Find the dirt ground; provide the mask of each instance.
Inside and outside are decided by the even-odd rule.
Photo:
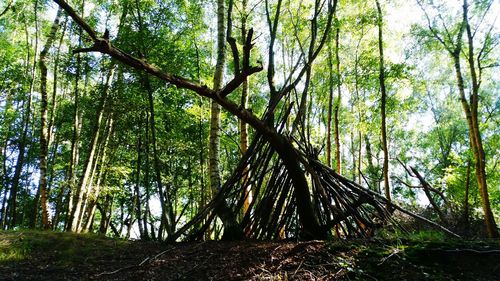
[[[471,243],[457,242],[367,241],[353,241],[265,242],[253,241],[180,243],[168,244],[155,242],[127,241],[62,234],[56,234],[47,239],[39,234],[0,233],[0,253],[4,258],[0,263],[0,280],[486,280],[500,280],[500,243],[478,242]]]

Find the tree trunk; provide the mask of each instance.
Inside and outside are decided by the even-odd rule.
[[[142,119],[139,123],[139,128],[137,136],[137,149],[136,178],[136,182],[134,188],[134,202],[136,210],[135,210],[138,223],[138,226],[141,239],[145,239],[147,237],[147,233],[144,230],[141,213],[141,205],[140,182],[140,178],[142,162],[141,161],[141,150],[142,144],[141,139]]]
[[[340,29],[338,20],[335,15],[336,26],[335,39],[335,55],[336,65],[337,87],[337,99],[335,103],[334,117],[335,137],[336,153],[335,151],[336,165],[336,169],[337,173],[341,174],[341,147],[340,143],[339,120],[339,111],[341,104],[341,76],[340,69],[339,46],[339,37]]]
[[[0,229],[4,229],[6,225],[6,220],[8,216],[7,211],[7,200],[9,188],[7,166],[7,149],[9,141],[11,134],[11,125],[13,121],[13,118],[8,116],[7,112],[11,111],[13,107],[13,103],[12,96],[11,92],[7,91],[5,99],[5,105],[3,115],[1,119],[2,121],[0,129],[0,155],[1,167],[0,172],[1,176],[0,181],[1,188],[0,191],[3,191],[1,210],[0,225]]]
[[[30,88],[28,93],[26,107],[23,114],[23,130],[21,133],[18,149],[18,155],[12,180],[10,191],[10,196],[8,205],[10,216],[10,220],[9,227],[12,228],[16,226],[17,222],[17,195],[19,188],[19,184],[26,154],[26,148],[28,141],[27,136],[31,119],[32,94],[33,94],[36,72],[36,66],[38,47],[38,16],[37,12],[38,8],[38,1],[35,1],[34,9],[35,19],[35,42],[32,68],[29,70],[29,59],[30,55],[28,49],[28,57],[26,65],[26,76],[30,75]],[[29,35],[27,26],[25,26],[26,41],[29,46]]]
[[[67,186],[69,191],[68,194],[67,206],[68,214],[65,224],[65,228],[67,231],[71,231],[73,227],[72,226],[74,219],[74,202],[76,183],[76,170],[78,166],[79,158],[79,149],[81,117],[81,113],[79,107],[80,94],[79,85],[81,73],[81,54],[78,52],[76,60],[74,99],[73,124],[73,131],[71,145],[71,157],[69,163],[66,180],[68,181]],[[79,38],[78,47],[81,48],[83,31],[81,27],[79,29]],[[81,10],[84,12],[85,2],[83,0]]]
[[[370,185],[369,188],[376,192],[381,193],[381,191],[379,185],[377,184],[378,180],[376,180],[375,168],[373,162],[373,158],[372,154],[371,145],[368,134],[366,134],[365,137],[365,141],[366,157],[368,165],[367,166],[369,182],[368,184]]]
[[[329,33],[328,46],[328,56],[329,78],[329,94],[328,98],[327,121],[327,131],[326,156],[327,166],[332,167],[331,151],[332,143],[332,132],[331,128],[332,122],[333,102],[334,88],[333,63],[333,58],[331,42],[331,37]]]
[[[245,121],[239,119],[240,141],[240,149],[241,155],[245,154],[248,148],[248,127]],[[242,5],[241,9],[242,13],[241,18],[241,45],[245,45],[245,40],[247,33],[247,26],[246,28],[247,20],[247,0],[242,0]],[[248,99],[249,91],[248,84],[248,80],[246,77],[242,84],[241,96],[241,100],[240,104],[242,108],[247,108]],[[251,186],[247,185],[245,192],[245,198],[243,208],[243,213],[246,213],[252,201],[252,193]],[[246,176],[241,180],[244,182],[248,179],[249,175],[245,172]]]
[[[85,208],[87,194],[90,188],[91,183],[91,175],[96,159],[95,155],[100,133],[104,111],[107,100],[109,86],[113,78],[115,65],[112,64],[107,76],[105,86],[103,90],[99,101],[98,110],[90,143],[87,157],[84,164],[84,171],[79,181],[79,183],[75,193],[73,209],[71,210],[73,219],[71,222],[71,231],[76,232],[80,232],[83,215]]]
[[[151,132],[151,142],[153,153],[153,165],[155,173],[155,180],[156,178],[158,192],[162,210],[161,219],[161,223],[158,237],[159,241],[163,239],[163,231],[166,229],[167,235],[171,235],[175,230],[175,219],[170,198],[169,190],[165,189],[162,182],[160,162],[156,141],[155,115],[153,95],[153,91],[150,84],[149,77],[145,74],[144,79],[145,86],[148,93],[148,100],[150,116],[149,120],[151,124],[149,124]]]
[[[473,41],[473,35],[468,18],[468,5],[467,0],[464,0],[463,5],[463,17],[466,30],[468,46],[468,55],[467,59],[469,64],[469,69],[472,81],[472,91],[470,95],[470,113],[471,119],[468,124],[472,142],[471,145],[473,149],[475,160],[476,175],[483,209],[487,233],[490,238],[496,238],[500,237],[494,217],[491,208],[486,178],[486,160],[479,125],[478,107],[480,82],[477,77],[476,66]],[[462,91],[464,90],[462,86]]]
[[[493,238],[500,237],[493,214],[491,209],[487,187],[486,176],[486,159],[479,127],[478,104],[479,98],[480,76],[479,79],[476,69],[476,64],[480,66],[481,54],[484,49],[476,56],[474,53],[474,34],[471,29],[468,16],[469,6],[467,0],[464,0],[462,5],[463,11],[463,19],[456,36],[455,42],[446,42],[433,27],[427,14],[426,14],[430,31],[449,53],[453,62],[461,104],[465,115],[469,131],[469,142],[474,156],[476,176],[484,215],[486,230],[489,237]],[[469,96],[470,101],[466,101],[465,86],[460,63],[460,59],[463,49],[462,47],[464,30],[466,32],[468,45],[466,58],[469,66],[469,70],[471,78],[470,84],[472,89]]]
[[[212,100],[211,107],[209,143],[209,164],[210,186],[213,194],[217,193],[221,186],[220,167],[220,161],[219,157],[220,149],[220,105],[216,102]],[[217,0],[217,58],[213,81],[213,89],[216,91],[220,89],[222,85],[224,67],[225,63],[225,36],[224,17],[225,9],[224,0]]]
[[[446,218],[437,204],[432,195],[430,191],[431,187],[427,181],[420,174],[414,167],[410,168],[413,173],[418,179],[431,205],[436,212],[438,214],[439,218],[443,224],[446,224],[447,222]]]
[[[56,35],[57,30],[59,26],[59,21],[62,11],[63,10],[59,7],[45,45],[40,54],[40,58],[39,62],[41,82],[41,102],[40,111],[41,115],[40,130],[40,156],[39,154],[40,167],[39,190],[41,199],[42,223],[44,229],[49,229],[51,228],[48,210],[47,174],[47,164],[49,139],[47,123],[48,109],[47,78],[47,71],[46,60],[48,52],[51,47]],[[35,212],[34,217],[36,217],[37,209],[38,209],[37,202],[35,202]]]
[[[145,125],[145,169],[143,181],[144,181],[144,186],[146,194],[146,207],[144,219],[144,228],[146,233],[148,228],[147,226],[148,218],[151,219],[150,212],[150,207],[149,203],[150,199],[150,181],[149,177],[150,167],[150,163],[149,159],[150,153],[150,149],[149,126],[149,111],[146,111],[145,116],[146,114]],[[154,230],[151,223],[151,238],[154,240],[156,236]]]
[[[464,202],[463,219],[467,232],[469,229],[469,200],[470,180],[471,160],[469,159],[467,162],[466,180],[465,187]]]
[[[381,95],[381,131],[383,154],[384,152],[383,170],[384,186],[385,196],[390,202],[391,200],[390,184],[389,179],[389,156],[387,140],[386,125],[386,100],[387,96],[385,82],[385,68],[384,64],[383,41],[383,21],[382,10],[380,5],[379,0],[376,0],[377,11],[378,15],[377,23],[378,27],[378,37],[379,59],[379,79]]]
[[[101,186],[102,186],[101,182],[105,181],[107,173],[106,171],[107,163],[107,150],[110,138],[113,134],[114,127],[113,126],[113,116],[111,113],[107,120],[106,125],[105,136],[102,141],[100,147],[100,157],[96,157],[96,162],[94,170],[97,169],[97,163],[100,162],[95,188],[92,190],[91,197],[88,201],[88,205],[86,209],[87,215],[87,221],[84,226],[82,230],[85,231],[91,231],[93,219],[97,203],[100,194]]]
[[[105,196],[104,203],[103,205],[97,205],[97,207],[101,214],[101,218],[99,230],[99,234],[106,235],[111,219],[111,215],[113,200],[113,199],[109,194]]]

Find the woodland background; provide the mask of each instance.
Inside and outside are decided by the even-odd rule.
[[[73,0],[68,4],[103,38],[122,50],[167,72],[183,77],[212,89],[219,89],[238,74],[240,66],[234,59],[234,48],[243,55],[249,30],[253,27],[253,47],[246,64],[264,68],[250,76],[226,98],[257,116],[263,116],[272,99],[273,87],[281,88],[296,82],[279,104],[279,108],[291,108],[285,127],[292,128],[299,122],[299,131],[289,130],[311,146],[319,160],[351,180],[465,236],[499,236],[495,221],[500,221],[500,137],[500,78],[498,74],[500,57],[500,1],[458,1],[353,1],[233,0],[229,1]],[[97,42],[51,0],[5,0],[0,3],[0,223],[2,229],[46,228],[79,232],[97,232],[113,236],[164,240],[197,214],[230,176],[256,133],[254,129],[204,97],[125,65],[99,52],[73,52]],[[220,239],[222,224],[217,219],[204,238]],[[330,30],[327,21],[334,3],[336,8]],[[282,238],[294,236],[284,230]],[[319,47],[323,34],[327,40]]]

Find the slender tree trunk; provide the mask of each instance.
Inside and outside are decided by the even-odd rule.
[[[53,149],[49,155],[51,155],[47,168],[50,172],[47,189],[50,194],[53,185],[55,174],[54,163],[55,163],[60,142],[60,137],[54,130],[54,124],[56,115],[58,84],[58,74],[60,59],[61,48],[65,34],[68,20],[66,16],[64,22],[62,25],[62,30],[57,48],[53,70],[53,79],[52,98],[51,96],[52,104],[50,110],[50,114],[48,128],[48,147]],[[52,219],[52,229],[57,229],[58,224],[60,217],[65,210],[61,210],[63,197],[65,188],[62,186],[56,198],[54,215]]]
[[[101,186],[102,186],[101,182],[105,181],[107,173],[106,171],[107,163],[107,147],[108,149],[110,139],[113,134],[114,130],[113,124],[114,122],[112,113],[107,119],[106,125],[105,136],[102,141],[100,146],[101,150],[100,153],[100,157],[96,157],[96,162],[94,170],[98,169],[97,168],[97,163],[100,162],[99,168],[97,174],[97,180],[90,199],[88,199],[88,205],[86,209],[87,215],[87,221],[82,229],[85,231],[89,231],[91,230],[96,207],[98,199],[100,195]]]
[[[149,178],[150,170],[150,145],[149,122],[149,111],[146,111],[145,128],[145,164],[144,181],[144,185],[146,193],[146,204],[145,225],[144,227],[146,231],[147,229],[148,214],[151,224],[151,238],[154,240],[156,236],[154,232],[154,228],[152,226],[152,222],[150,214],[151,214],[150,209],[149,200],[150,202],[150,176]]]
[[[341,76],[340,69],[339,46],[339,37],[340,29],[337,17],[335,16],[336,27],[335,31],[335,51],[336,71],[337,83],[337,99],[335,103],[334,116],[335,138],[336,151],[335,153],[336,165],[336,169],[337,173],[341,174],[341,146],[340,142],[339,119],[339,111],[341,104]]]
[[[469,200],[470,180],[471,160],[469,159],[467,162],[466,180],[465,185],[464,203],[463,218],[464,223],[467,231],[469,230]]]
[[[73,222],[75,219],[75,205],[79,202],[75,202],[76,184],[76,170],[78,166],[79,158],[79,149],[81,117],[81,113],[79,108],[80,92],[79,85],[81,73],[81,53],[76,53],[76,68],[74,96],[73,127],[73,131],[71,145],[71,156],[68,167],[67,179],[68,195],[67,205],[68,215],[66,222],[65,229],[68,231],[72,231],[73,227]],[[79,39],[78,48],[81,48],[83,31],[81,27],[79,29]],[[83,0],[81,9],[83,14],[85,5],[85,1]]]
[[[470,101],[471,121],[469,130],[473,140],[472,144],[475,161],[476,174],[482,205],[487,233],[490,238],[496,238],[500,237],[494,217],[491,208],[486,178],[486,159],[482,141],[481,133],[479,127],[479,123],[478,106],[480,81],[478,80],[476,68],[473,39],[473,35],[468,18],[468,4],[467,0],[464,0],[463,4],[464,16],[464,21],[466,30],[468,46],[468,60],[472,83],[472,91],[470,97]]]
[[[239,119],[240,141],[240,151],[243,156],[248,148],[248,127],[245,121]],[[241,9],[242,13],[241,18],[241,44],[244,45],[247,32],[247,26],[246,28],[247,20],[247,0],[242,0],[242,5]],[[242,84],[241,97],[241,101],[240,103],[242,108],[247,108],[248,99],[249,91],[248,84],[248,80],[246,77]],[[246,213],[252,201],[252,193],[251,186],[247,185],[245,192],[245,198],[243,208],[243,213]],[[246,175],[242,182],[244,182],[248,179],[249,175],[245,173]]]
[[[357,173],[357,168],[356,151],[355,144],[354,129],[352,129],[350,130],[351,148],[350,148],[352,155],[352,181],[356,181]],[[351,105],[351,111],[353,111],[353,105]]]
[[[63,10],[59,7],[45,45],[40,54],[40,59],[39,63],[41,82],[41,102],[40,111],[41,115],[40,132],[40,156],[39,154],[40,167],[39,190],[41,199],[42,223],[44,229],[49,229],[51,228],[48,210],[47,172],[47,164],[49,140],[48,129],[47,125],[48,107],[47,80],[47,70],[46,61],[48,52],[51,47],[56,35],[57,30],[59,26],[59,21],[62,11]],[[38,206],[37,202],[35,202],[35,212],[34,217],[36,217]]]
[[[151,132],[151,142],[153,153],[153,164],[157,186],[159,196],[162,210],[161,219],[161,226],[159,232],[158,239],[161,240],[163,239],[163,231],[166,229],[167,235],[171,235],[175,230],[175,218],[173,213],[169,190],[164,188],[161,176],[161,171],[159,155],[156,142],[155,114],[154,107],[153,95],[153,91],[150,84],[149,78],[145,75],[144,80],[148,95],[150,118],[149,117],[150,124],[149,124]]]
[[[0,229],[4,229],[6,222],[7,216],[7,200],[9,188],[7,168],[7,149],[11,133],[11,128],[12,118],[7,116],[9,115],[6,113],[11,111],[13,107],[12,95],[10,91],[7,91],[5,99],[5,105],[3,115],[1,119],[2,121],[0,129],[0,155],[1,167],[0,171],[1,175],[0,182],[0,191],[3,191],[1,210]]]
[[[376,192],[381,193],[381,191],[378,185],[377,184],[378,180],[376,180],[375,169],[373,162],[373,157],[371,148],[371,144],[367,133],[365,136],[365,143],[366,155],[368,166],[367,164],[369,183],[369,188]]]
[[[362,32],[356,47],[355,56],[354,75],[355,91],[355,95],[357,104],[358,116],[358,137],[359,141],[358,152],[358,171],[359,169],[358,178],[358,184],[361,185],[362,177],[362,171],[361,173],[362,165],[362,149],[363,137],[362,133],[361,126],[364,120],[364,115],[362,111],[361,102],[361,97],[359,89],[359,74],[358,70],[359,64],[359,51],[360,45],[364,35],[364,31],[362,29],[361,33]],[[368,137],[365,133],[365,142]],[[371,151],[370,156],[369,162],[371,162]],[[369,143],[365,144],[369,147]],[[369,184],[371,183],[366,183]]]
[[[382,147],[384,155],[383,167],[384,189],[387,200],[391,201],[390,185],[389,178],[389,157],[387,136],[386,129],[386,99],[387,97],[385,81],[385,68],[384,64],[383,41],[383,20],[382,11],[379,0],[376,0],[376,2],[378,17],[377,23],[378,27],[378,37],[379,59],[379,77],[381,96],[381,127]]]
[[[362,168],[362,140],[363,142],[361,130],[358,127],[358,141],[359,139],[358,148],[358,184],[361,185],[362,181],[362,176],[361,172]],[[361,118],[360,113],[359,116],[359,121]]]
[[[209,135],[209,164],[210,186],[213,194],[217,193],[221,186],[220,167],[220,160],[219,156],[220,150],[220,105],[216,102],[212,100],[211,105],[210,132]],[[221,88],[222,84],[225,61],[225,34],[224,19],[225,9],[224,0],[217,0],[217,58],[213,81],[213,89],[218,90]]]
[[[92,183],[90,180],[93,167],[96,160],[95,155],[100,133],[104,111],[107,99],[109,86],[113,78],[115,65],[113,63],[108,73],[105,86],[101,94],[101,97],[99,101],[98,110],[94,126],[93,134],[90,141],[88,154],[84,164],[84,171],[79,181],[75,196],[76,195],[72,211],[73,215],[73,219],[71,222],[71,231],[80,233],[83,214],[85,209],[86,197]]]
[[[327,120],[327,131],[326,156],[327,164],[330,168],[332,165],[331,152],[332,142],[331,137],[332,139],[332,132],[331,128],[332,122],[333,102],[334,90],[334,86],[333,63],[333,58],[331,42],[331,36],[329,33],[328,46],[328,56],[329,78],[329,95],[328,99]]]
[[[476,68],[476,63],[479,67],[482,50],[477,56],[474,53],[474,34],[470,27],[468,14],[469,8],[468,1],[464,0],[462,5],[463,11],[463,19],[456,36],[455,42],[446,42],[432,26],[428,15],[426,14],[429,24],[429,28],[433,35],[443,46],[449,53],[452,59],[456,76],[460,99],[461,104],[466,118],[469,131],[469,136],[470,146],[474,155],[475,169],[482,206],[487,234],[491,238],[500,237],[491,208],[490,204],[486,178],[486,159],[479,127],[478,107],[481,69],[479,69],[479,79]],[[464,31],[466,32],[468,45],[466,59],[468,63],[471,80],[471,89],[468,102],[465,93],[465,85],[462,73],[460,58],[463,50],[462,48]]]
[[[17,223],[17,196],[21,175],[25,160],[26,148],[28,141],[27,137],[31,118],[32,96],[34,87],[36,72],[36,66],[38,47],[38,16],[37,12],[38,8],[38,1],[35,1],[34,9],[35,19],[35,37],[33,61],[31,69],[29,71],[29,63],[30,57],[28,49],[28,59],[26,65],[26,75],[30,77],[30,88],[28,93],[26,107],[23,114],[23,129],[21,133],[20,141],[18,147],[18,155],[12,180],[10,191],[9,205],[10,221],[9,225],[12,229]],[[29,35],[27,27],[25,22],[26,41],[29,46]]]
[[[200,192],[200,196],[198,204],[198,210],[204,207],[206,203],[205,177],[205,166],[204,149],[199,149],[198,162],[199,160]],[[198,143],[200,148],[205,147],[204,139],[203,126],[203,118],[200,114],[198,121]],[[197,79],[200,84],[201,82],[201,70],[200,63],[199,48],[195,42],[196,55],[197,73]],[[202,112],[203,109],[203,101],[202,97],[198,97],[198,104]],[[206,233],[205,239],[209,240],[209,234]]]
[[[147,233],[144,230],[143,224],[141,216],[141,205],[140,182],[140,178],[142,162],[141,161],[141,145],[142,147],[141,136],[142,127],[143,126],[139,125],[139,131],[137,135],[137,152],[136,179],[136,183],[134,187],[134,194],[135,192],[134,201],[136,210],[135,210],[137,218],[140,236],[143,240],[147,237]],[[142,120],[138,123],[142,124]]]
[[[96,205],[99,210],[101,214],[101,218],[99,230],[99,234],[106,235],[110,222],[111,218],[111,214],[113,201],[113,199],[109,194],[105,196],[105,197],[103,205]]]

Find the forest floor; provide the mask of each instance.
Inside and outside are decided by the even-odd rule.
[[[178,243],[172,244],[153,242],[117,240],[98,236],[36,231],[0,231],[0,280],[222,280],[489,280],[500,280],[500,241],[476,241],[448,240],[432,241],[423,239],[355,240],[314,241],[304,242],[291,241],[275,242],[250,241]]]

